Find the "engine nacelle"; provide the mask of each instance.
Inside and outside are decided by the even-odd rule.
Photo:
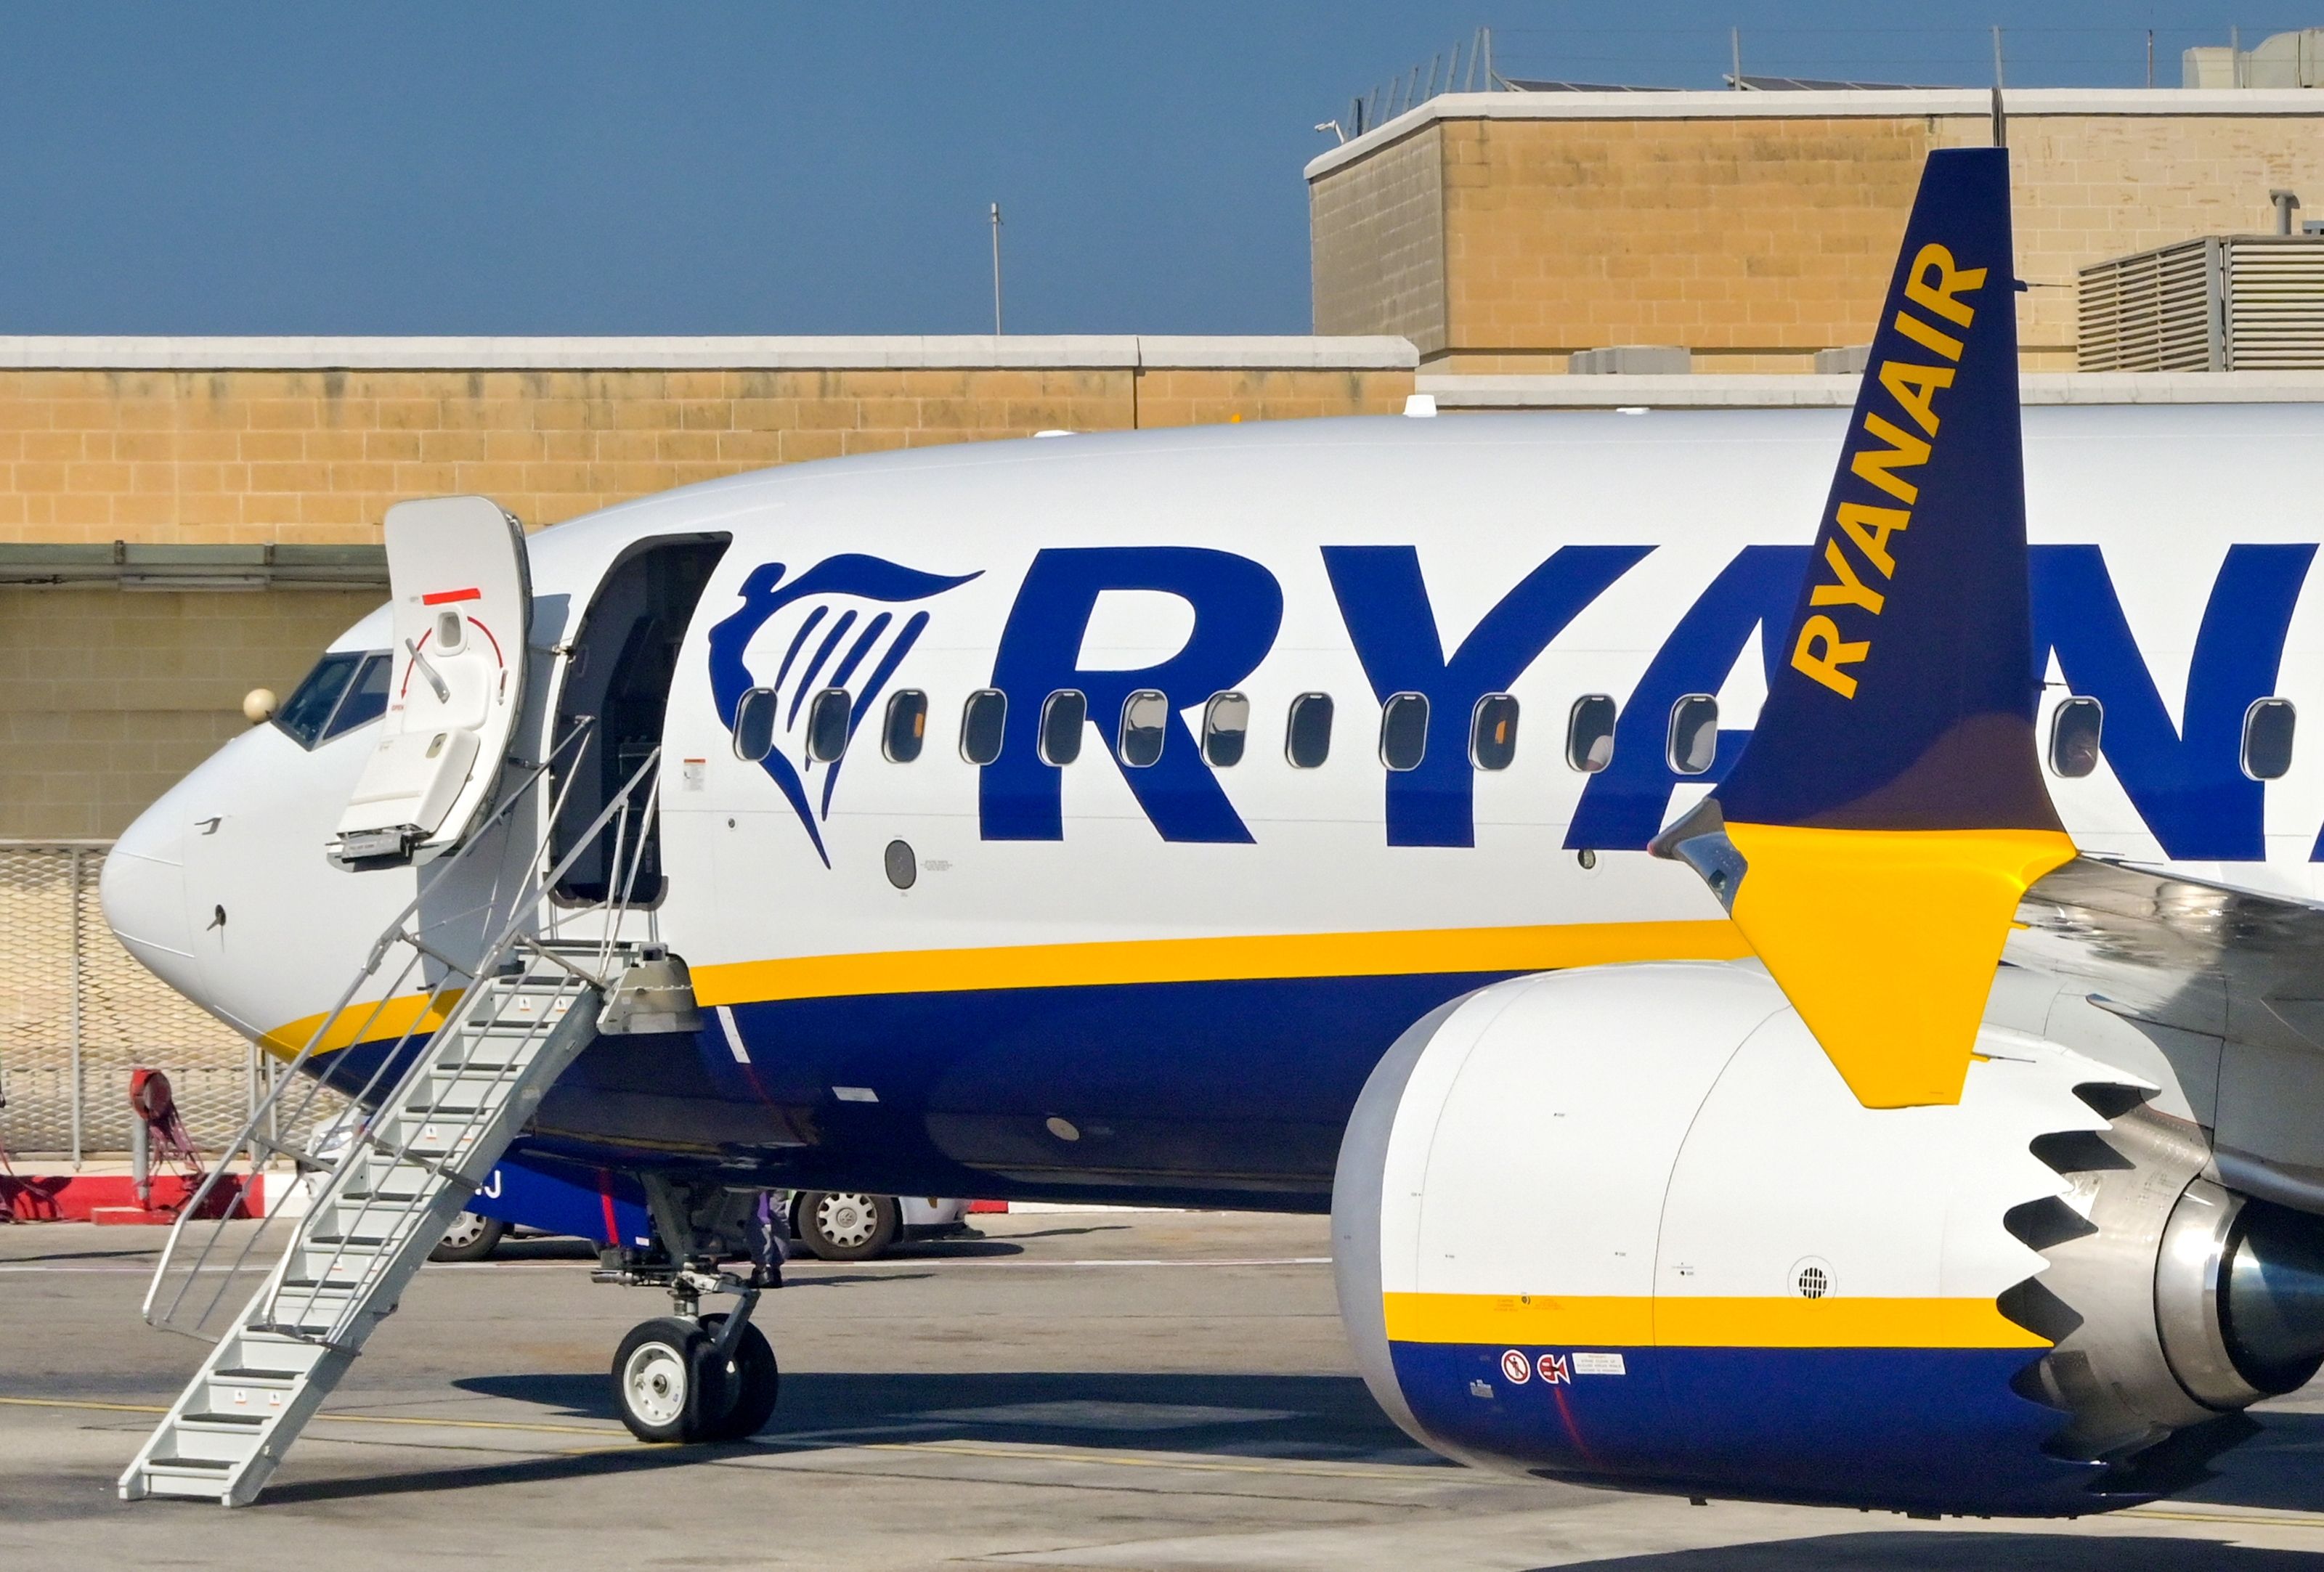
[[[1382,1406],[1418,1441],[1462,1460],[1559,1478],[1688,1494],[1951,1512],[2073,1514],[2125,1504],[2174,1486],[2249,1426],[2224,1415],[2304,1382],[2324,1358],[2324,1223],[2232,1196],[2200,1177],[2207,1154],[2198,1128],[2144,1110],[2151,1086],[2056,1043],[1988,1024],[1958,1106],[1875,1110],[1860,1107],[1773,982],[1756,966],[1702,963],[1594,968],[1506,981],[1448,1004],[1414,1026],[1375,1070],[1342,1141],[1333,1211],[1340,1305],[1366,1380]]]

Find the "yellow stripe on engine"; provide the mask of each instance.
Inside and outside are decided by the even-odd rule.
[[[1388,1339],[1414,1343],[1632,1347],[1660,1347],[1832,1348],[2040,1348],[2051,1344],[2004,1316],[1991,1298],[1872,1298],[1569,1296],[1390,1292],[1383,1295]]]
[[[701,966],[692,971],[697,1001],[706,1006],[821,997],[1111,985],[1484,972],[1523,972],[1630,961],[1740,959],[1751,951],[1732,923],[1702,920],[1122,941],[791,958]]]

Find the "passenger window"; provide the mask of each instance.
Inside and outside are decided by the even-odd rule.
[[[2281,698],[2264,698],[2255,701],[2246,712],[2241,766],[2247,777],[2261,781],[2279,779],[2288,772],[2292,760],[2295,716],[2293,704]]]
[[[807,749],[813,762],[834,763],[843,756],[849,740],[852,701],[846,689],[828,688],[817,693],[809,710]]]
[[[362,665],[323,732],[324,740],[331,740],[382,717],[386,712],[392,662],[385,652],[374,652],[365,656]]]
[[[927,694],[918,690],[900,690],[893,695],[887,705],[882,731],[882,752],[892,762],[908,763],[918,758],[924,746],[927,705]]]
[[[1043,762],[1056,767],[1070,765],[1077,759],[1081,749],[1087,708],[1086,695],[1077,690],[1058,690],[1052,693],[1044,703],[1039,729],[1038,751]]]
[[[2062,778],[2080,778],[2092,774],[2099,759],[2102,736],[2103,707],[2098,699],[2080,696],[2066,699],[2053,713],[2049,747],[2049,762],[2052,772]]]
[[[1672,771],[1683,775],[1698,775],[1707,772],[1715,761],[1718,739],[1718,706],[1714,697],[1701,694],[1683,696],[1673,705],[1667,743],[1667,761]]]
[[[1391,695],[1383,707],[1379,752],[1381,762],[1389,771],[1403,772],[1416,768],[1425,757],[1428,725],[1428,700],[1417,693],[1402,693]]]
[[[1125,700],[1120,722],[1118,751],[1125,767],[1148,768],[1161,757],[1170,710],[1167,694],[1151,689],[1134,692]]]
[[[1581,773],[1596,773],[1607,768],[1613,755],[1618,708],[1615,699],[1604,694],[1587,694],[1576,700],[1570,712],[1565,758],[1570,768]]]
[[[324,656],[274,714],[273,723],[305,749],[311,749],[321,740],[323,732],[346,691],[364,657],[356,652]]]
[[[989,765],[1000,757],[1003,745],[1007,703],[1005,694],[998,690],[987,689],[972,694],[964,708],[959,752],[965,762],[979,766]]]
[[[1296,768],[1307,769],[1320,767],[1329,755],[1334,703],[1329,695],[1318,693],[1299,694],[1292,703],[1287,722],[1286,749],[1287,760]]]
[[[1519,708],[1517,699],[1507,694],[1488,694],[1478,702],[1472,715],[1471,754],[1472,765],[1480,770],[1496,771],[1507,768],[1514,760]]]
[[[772,750],[778,714],[778,695],[774,690],[762,687],[748,690],[737,703],[733,724],[733,747],[736,757],[747,763],[763,760]]]
[[[1205,706],[1202,750],[1206,762],[1215,768],[1228,768],[1238,764],[1244,756],[1251,707],[1249,699],[1240,693],[1223,692],[1212,696]]]

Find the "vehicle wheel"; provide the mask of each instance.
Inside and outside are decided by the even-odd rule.
[[[486,1218],[467,1210],[460,1213],[431,1252],[429,1260],[438,1262],[472,1262],[490,1258],[507,1232],[508,1225],[501,1219]]]
[[[701,1439],[708,1441],[732,1441],[748,1439],[765,1426],[778,1404],[779,1376],[775,1355],[766,1337],[754,1323],[743,1327],[727,1370],[719,1374],[732,1399],[724,1414],[706,1425]],[[706,1358],[728,1318],[722,1312],[703,1316],[699,1324],[704,1338]]]
[[[854,1192],[807,1192],[798,1202],[793,1231],[817,1258],[828,1261],[862,1261],[882,1255],[892,1245],[900,1232],[900,1209],[894,1198]]]

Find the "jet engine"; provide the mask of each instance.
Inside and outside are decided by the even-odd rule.
[[[2204,1175],[2209,1153],[2200,1128],[2152,1110],[2153,1085],[2055,1043],[1987,1023],[1959,1105],[1885,1109],[1860,1107],[1766,972],[1747,963],[1610,966],[1511,979],[1451,1002],[1414,1025],[1377,1068],[1359,1101],[1339,1158],[1333,1215],[1339,1302],[1364,1376],[1379,1402],[1416,1440],[1463,1461],[1563,1479],[1675,1493],[1941,1512],[2071,1516],[2177,1489],[2252,1427],[2241,1409],[2304,1384],[2324,1362],[2324,1220],[2232,1194]]]

